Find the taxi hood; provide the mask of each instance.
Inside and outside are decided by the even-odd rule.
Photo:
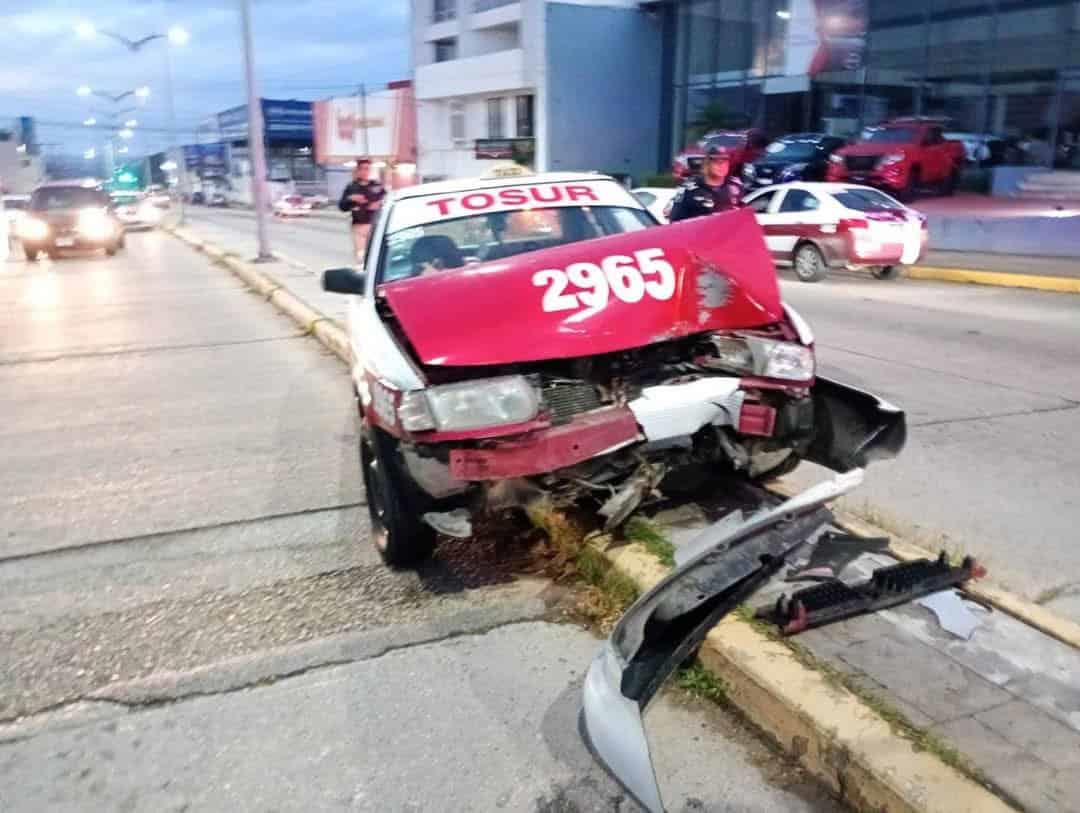
[[[783,312],[775,269],[751,209],[742,209],[665,226],[574,243],[385,285],[379,290],[423,364],[454,366],[490,365],[587,356],[631,349],[704,331],[760,327],[782,320]]]

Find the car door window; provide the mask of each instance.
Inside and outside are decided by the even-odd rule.
[[[776,194],[775,190],[760,195],[750,200],[748,204],[753,211],[758,214],[766,214],[770,204]]]
[[[792,189],[787,191],[786,195],[779,208],[779,213],[793,213],[817,210],[820,206],[820,201],[812,194],[806,190],[798,189]]]

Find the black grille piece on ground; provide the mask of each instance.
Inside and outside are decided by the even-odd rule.
[[[599,394],[594,386],[587,382],[562,379],[545,380],[541,386],[541,392],[544,403],[551,416],[552,423],[557,425],[570,421],[575,415],[602,407]]]
[[[850,617],[898,605],[941,590],[959,586],[973,578],[981,578],[986,572],[972,557],[966,557],[959,567],[952,566],[943,551],[936,560],[921,559],[876,569],[869,580],[851,585],[838,581],[831,581],[798,590],[790,597],[782,595],[774,606],[759,610],[756,615],[775,623],[788,635]]]

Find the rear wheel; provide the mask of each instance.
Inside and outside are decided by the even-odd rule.
[[[820,250],[811,243],[804,243],[796,249],[793,261],[793,267],[797,277],[804,282],[816,282],[824,279],[828,271],[826,262]]]
[[[899,274],[899,266],[875,266],[870,269],[873,276],[877,279],[884,280],[896,278]]]
[[[904,188],[900,191],[899,196],[902,201],[909,201],[915,198],[921,183],[921,177],[919,167],[913,167],[909,172],[907,183]]]
[[[41,250],[36,247],[32,247],[24,245],[23,249],[25,257],[28,262],[36,262],[41,254]]]
[[[386,564],[396,568],[415,566],[429,557],[435,546],[435,531],[421,520],[424,500],[417,486],[412,482],[399,457],[396,440],[381,430],[365,427],[362,431],[360,458],[371,524],[371,534],[377,550]]]

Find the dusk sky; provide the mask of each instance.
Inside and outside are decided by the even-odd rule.
[[[110,102],[76,96],[76,88],[83,84],[115,94],[146,84],[153,94],[136,112],[130,113],[145,129],[132,144],[132,153],[156,149],[166,144],[167,110],[165,103],[163,41],[153,42],[135,54],[109,38],[80,39],[75,32],[80,21],[136,39],[180,25],[190,33],[190,41],[183,47],[170,46],[180,143],[192,141],[195,128],[207,116],[245,102],[238,3],[229,0],[29,0],[25,3],[3,2],[0,11],[0,128],[20,114],[38,118],[39,141],[49,144],[48,151],[78,152],[102,142],[102,135],[82,126],[83,120],[96,113],[100,122]],[[270,98],[316,99],[353,93],[362,81],[373,88],[408,75],[408,4],[403,0],[253,0],[256,59],[260,94]],[[134,101],[128,98],[118,109],[130,107]]]

